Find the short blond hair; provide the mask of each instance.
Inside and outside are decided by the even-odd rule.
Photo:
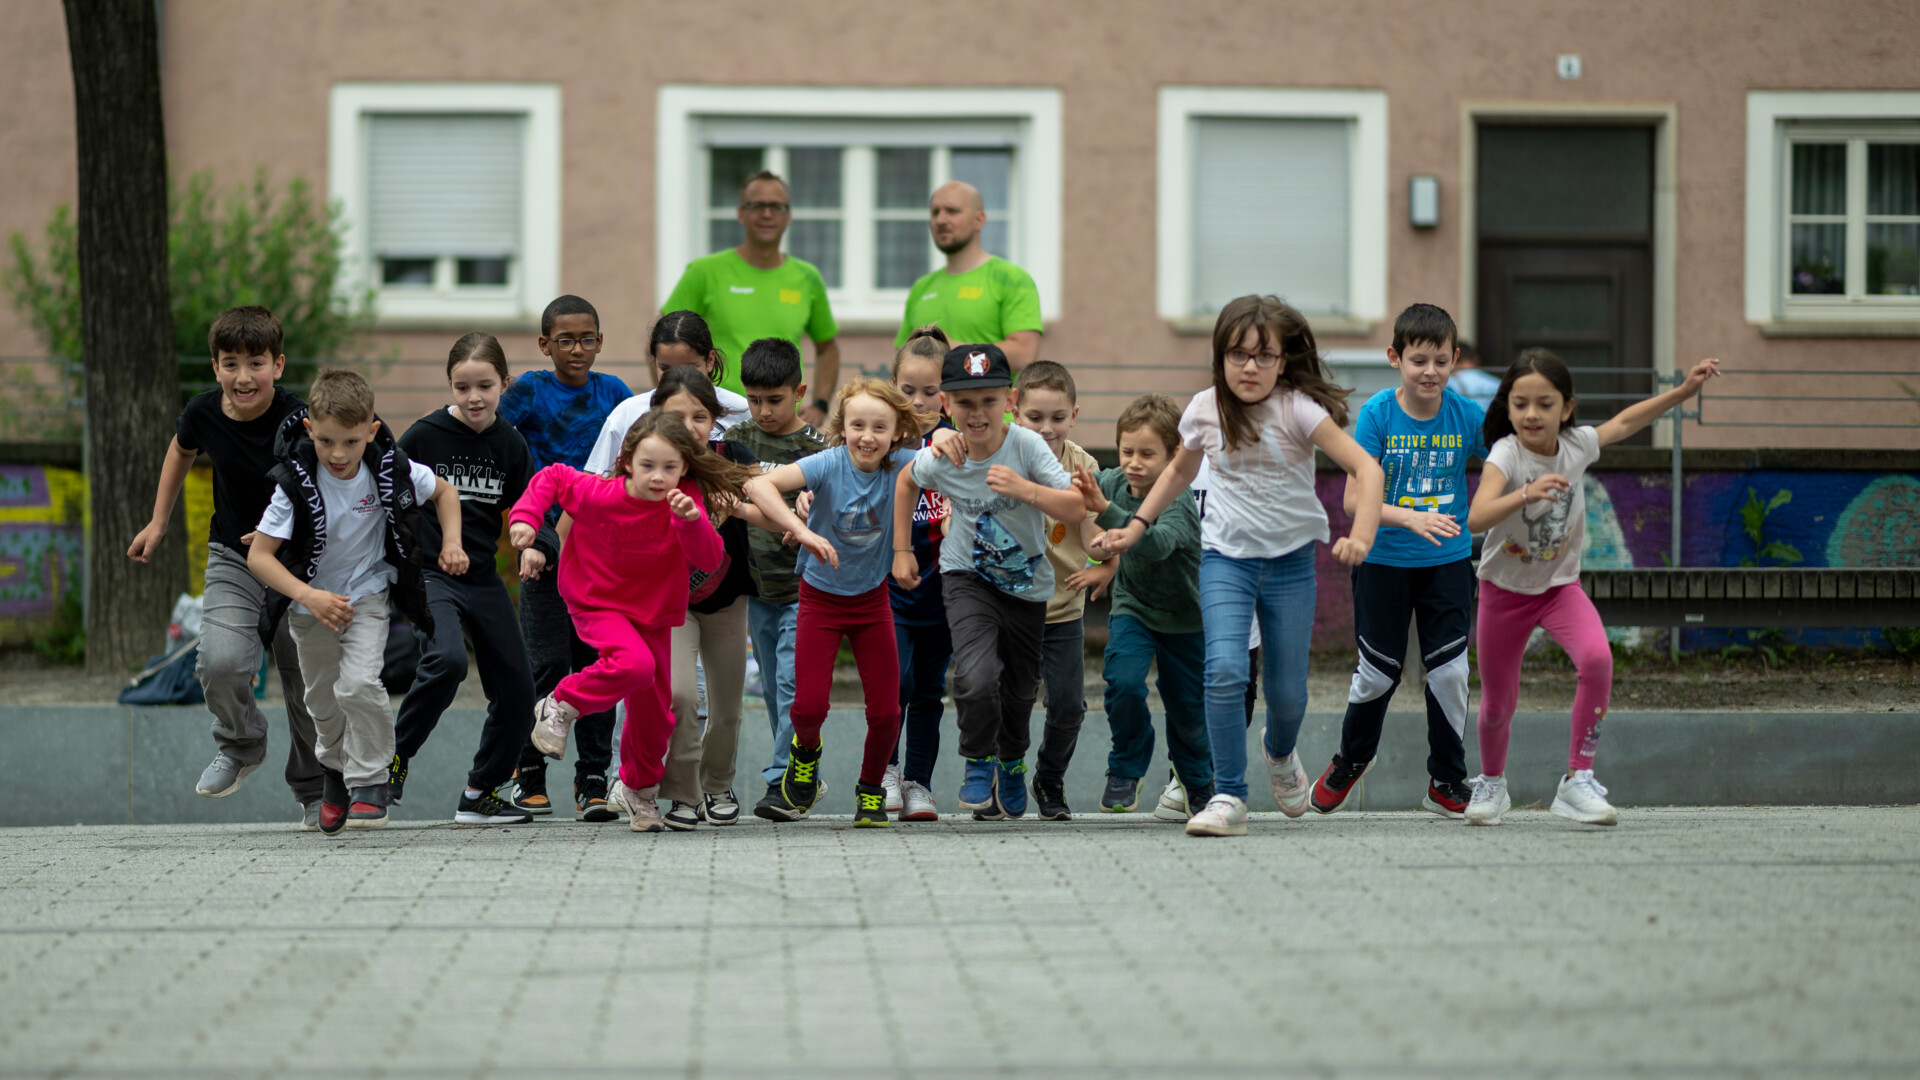
[[[349,427],[372,421],[375,414],[375,399],[373,390],[367,380],[357,372],[338,367],[319,371],[307,395],[307,412],[310,419],[326,418]]]

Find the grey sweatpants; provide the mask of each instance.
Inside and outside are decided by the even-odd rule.
[[[748,600],[744,595],[716,613],[704,614],[689,610],[684,624],[672,630],[672,709],[676,719],[659,796],[678,802],[692,803],[703,794],[717,794],[731,790],[735,775],[738,741],[743,712]],[[704,732],[698,714],[699,688],[696,676],[696,659],[705,666],[708,714]]]
[[[263,762],[267,756],[268,724],[253,695],[252,681],[259,669],[263,652],[257,625],[269,591],[249,570],[243,554],[214,542],[210,546],[205,580],[203,626],[196,671],[213,718],[211,730],[218,749],[244,766]],[[315,754],[315,730],[304,699],[305,692],[297,654],[286,620],[282,620],[273,643],[274,663],[279,672],[291,738],[284,777],[296,801],[305,804],[321,797],[322,771]]]
[[[306,700],[315,727],[317,756],[322,767],[340,772],[349,788],[386,784],[395,745],[395,728],[388,695],[380,680],[389,628],[388,591],[384,591],[354,599],[352,620],[338,634],[304,611],[288,615],[307,685]]]

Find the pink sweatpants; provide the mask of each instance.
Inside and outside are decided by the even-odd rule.
[[[1593,604],[1576,582],[1554,587],[1538,595],[1517,594],[1482,579],[1480,583],[1477,635],[1481,696],[1478,731],[1482,772],[1488,776],[1504,775],[1512,717],[1515,711],[1523,653],[1533,628],[1540,626],[1566,651],[1577,669],[1577,683],[1573,707],[1568,762],[1569,772],[1592,768],[1600,725],[1608,709],[1612,676],[1612,657],[1604,626]]]
[[[553,695],[578,709],[583,715],[608,709],[623,699],[627,710],[620,743],[620,780],[635,791],[660,784],[665,772],[664,759],[676,721],[671,708],[671,628],[640,625],[622,614],[600,610],[569,609],[580,640],[599,651],[599,659],[587,668],[562,678]]]

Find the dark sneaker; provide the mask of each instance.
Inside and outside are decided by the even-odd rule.
[[[318,824],[320,831],[329,836],[337,834],[345,827],[350,803],[350,796],[341,773],[331,770],[323,770],[323,787]]]
[[[1465,782],[1447,782],[1431,781],[1422,803],[1422,808],[1446,818],[1462,819],[1473,795],[1472,789]]]
[[[961,809],[977,811],[986,809],[993,803],[993,790],[995,775],[995,761],[990,758],[966,758],[964,762],[963,780],[956,798]]]
[[[700,820],[699,803],[674,801],[663,819],[668,829],[675,831],[689,831],[695,829]]]
[[[778,822],[799,820],[808,816],[809,808],[795,806],[788,801],[779,782],[769,785],[765,794],[754,807],[754,814],[763,819]]]
[[[786,769],[780,781],[782,793],[790,805],[810,811],[822,792],[817,775],[823,747],[817,746],[810,748],[800,745],[796,734],[792,744]]]
[[[350,803],[346,818],[346,827],[357,829],[381,828],[387,824],[389,795],[386,783],[351,788]]]
[[[392,805],[401,805],[408,767],[408,759],[396,753],[389,764],[387,784]]]
[[[737,823],[741,811],[737,796],[730,789],[723,793],[703,795],[700,811],[702,820],[713,826],[725,826]]]
[[[1040,820],[1057,821],[1071,821],[1071,812],[1064,798],[1063,785],[1059,780],[1045,778],[1036,774],[1031,785],[1032,797],[1037,807],[1037,815]]]
[[[468,797],[463,793],[459,801],[454,819],[455,823],[469,825],[495,825],[526,824],[531,822],[532,815],[513,806],[493,791],[483,791],[478,796]]]
[[[1330,814],[1342,809],[1350,796],[1354,786],[1371,767],[1372,762],[1352,763],[1336,754],[1313,786],[1311,792],[1311,808],[1320,814]]]
[[[1010,816],[1000,802],[998,789],[990,791],[987,802],[979,808],[974,810],[972,816],[975,821],[994,821],[1007,820]]]
[[[1101,801],[1102,811],[1110,813],[1125,813],[1134,811],[1138,804],[1138,794],[1141,783],[1140,778],[1121,777],[1109,774],[1106,779],[1106,784]],[[1190,799],[1188,805],[1194,805]]]
[[[892,822],[886,807],[888,796],[884,785],[870,785],[862,783],[856,786],[857,803],[853,821],[854,827],[890,827]]]
[[[619,815],[614,807],[609,803],[607,795],[608,789],[606,777],[596,774],[591,774],[576,780],[574,787],[577,820],[592,823],[603,823],[616,821]]]
[[[1023,760],[1002,761],[997,764],[996,799],[1007,817],[1019,817],[1025,814],[1027,806],[1027,795],[1024,775],[1027,770]]]
[[[553,807],[547,793],[545,769],[522,767],[516,771],[511,795],[509,801],[515,808],[536,816],[551,815]]]
[[[1203,808],[1218,793],[1215,784],[1210,781],[1190,790],[1188,797],[1188,805],[1190,813],[1197,813],[1199,808]]]

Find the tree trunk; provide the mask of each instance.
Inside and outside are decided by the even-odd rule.
[[[88,551],[87,666],[90,673],[117,673],[136,668],[162,645],[172,602],[188,583],[184,545],[164,543],[148,565],[134,564],[124,553],[132,538],[148,521],[160,467],[180,405],[169,296],[165,147],[161,96],[156,5],[150,0],[64,0],[74,84],[78,155],[78,253],[82,299],[82,339],[91,517]]]

